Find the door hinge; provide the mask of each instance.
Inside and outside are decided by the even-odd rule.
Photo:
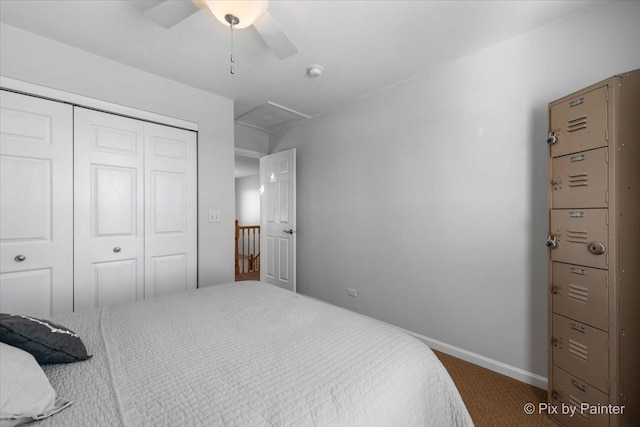
[[[609,141],[609,132],[607,127],[605,130],[605,140],[608,141]]]
[[[605,152],[605,163],[609,163],[609,153],[608,148]]]
[[[609,191],[606,191],[605,194],[605,201],[608,205],[609,201]]]

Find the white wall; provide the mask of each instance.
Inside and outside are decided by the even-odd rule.
[[[236,219],[238,219],[240,225],[260,225],[260,196],[259,189],[260,185],[259,174],[240,178],[236,178],[235,182],[236,212]]]
[[[0,30],[1,54],[0,75],[135,108],[195,122],[199,124],[198,147],[198,158],[199,268],[199,286],[234,281],[234,230],[235,208],[234,185],[234,147],[233,104],[231,100],[166,79],[2,24]],[[220,210],[222,223],[208,223],[208,210]]]
[[[554,24],[447,65],[335,111],[313,119],[270,137],[271,153],[297,146],[298,172],[297,182],[298,242],[297,284],[299,292],[369,315],[433,339],[434,346],[543,387],[547,368],[547,252],[544,244],[547,234],[547,103],[614,74],[640,68],[640,2],[615,2]],[[347,297],[346,287],[356,288],[358,297]]]

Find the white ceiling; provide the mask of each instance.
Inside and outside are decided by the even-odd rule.
[[[237,117],[268,101],[310,116],[315,116],[459,58],[599,5],[605,1],[345,1],[271,1],[269,11],[299,49],[299,54],[282,61],[278,60],[264,43],[253,27],[235,31],[235,75],[229,74],[230,32],[205,8],[170,29],[163,28],[144,18],[138,0],[57,0],[31,1],[1,0],[0,19],[3,23],[235,100],[235,113]],[[316,79],[306,76],[306,68],[313,63],[324,66],[324,74]]]

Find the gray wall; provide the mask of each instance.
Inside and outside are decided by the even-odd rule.
[[[640,2],[613,2],[464,58],[270,137],[271,153],[297,146],[298,292],[358,311],[430,338],[434,346],[543,387],[546,375],[547,321],[546,301],[547,253],[544,244],[547,233],[547,136],[547,102],[615,74],[640,67]],[[357,298],[347,296],[346,287],[356,288]]]
[[[259,190],[260,186],[260,176],[257,174],[235,179],[235,183],[236,217],[239,221],[239,225],[260,225],[260,194]]]
[[[228,99],[169,80],[5,25],[0,25],[0,36],[2,59],[0,63],[0,75],[135,108],[198,123],[199,127],[198,142],[198,189],[199,286],[234,281],[234,223],[235,215],[233,102]],[[220,210],[222,222],[218,223],[207,223],[209,210]]]

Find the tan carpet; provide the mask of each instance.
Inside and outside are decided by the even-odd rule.
[[[541,426],[556,426],[544,414],[540,414],[526,415],[523,408],[525,404],[531,402],[538,407],[538,402],[546,402],[546,391],[513,379],[443,353],[434,351],[450,374],[454,381],[465,403],[474,422],[477,427],[492,427]]]

